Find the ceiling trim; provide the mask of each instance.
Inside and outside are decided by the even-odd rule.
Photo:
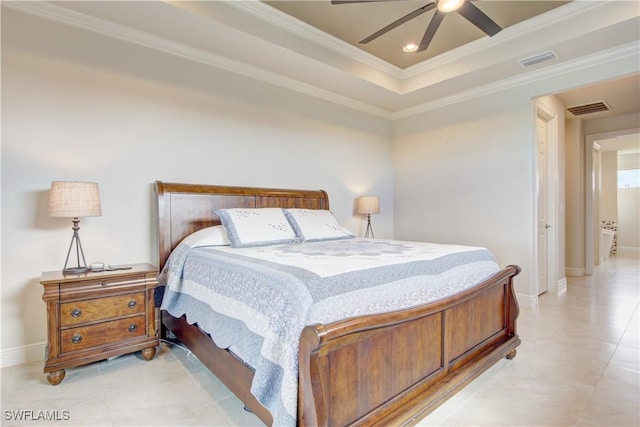
[[[534,33],[552,25],[574,16],[591,8],[602,6],[596,3],[577,1],[572,2],[508,27],[492,37],[482,37],[464,45],[441,54],[436,57],[407,68],[401,71],[401,78],[406,79],[428,72],[453,62],[461,60],[472,55],[476,55],[486,49],[493,49],[501,44],[507,43],[528,34]]]
[[[29,14],[97,33],[167,53],[254,79],[309,95],[353,109],[386,119],[391,119],[391,112],[291,78],[237,61],[206,51],[127,27],[48,3],[11,1],[2,3],[8,7]]]
[[[307,23],[285,13],[260,1],[229,1],[229,5],[259,18],[293,34],[330,49],[339,54],[347,57],[351,59],[355,59],[371,67],[379,70],[397,79],[401,79],[403,75],[402,69],[354,46]]]
[[[447,97],[398,111],[392,114],[392,120],[403,118],[430,111],[446,106],[484,96],[562,75],[567,73],[590,68],[613,61],[635,56],[637,65],[635,72],[640,72],[640,46],[635,41],[621,46],[554,65],[485,85]],[[536,96],[546,95],[541,93]]]
[[[405,80],[460,60],[500,44],[507,43],[524,35],[533,33],[592,8],[602,7],[598,3],[575,1],[549,11],[506,28],[499,33],[492,37],[483,37],[410,67],[402,69],[360,49],[299,19],[285,13],[260,1],[229,1],[229,5],[251,14],[284,30],[330,49],[337,53],[359,61],[371,67],[382,71],[399,80]]]
[[[573,60],[535,70],[496,82],[476,87],[469,90],[393,112],[313,85],[308,83],[213,53],[105,20],[74,11],[51,3],[41,2],[3,1],[1,5],[26,13],[139,45],[271,84],[311,96],[371,115],[390,120],[404,118],[446,106],[560,75],[632,56],[640,57],[640,46],[635,42]],[[584,10],[592,5],[571,8],[572,11]],[[396,91],[398,97],[404,96]],[[566,6],[559,9],[569,10]]]

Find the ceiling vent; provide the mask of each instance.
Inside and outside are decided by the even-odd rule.
[[[557,54],[552,50],[544,52],[525,58],[521,59],[517,61],[522,67],[528,67],[557,58]]]
[[[569,107],[566,109],[575,116],[578,116],[606,111],[610,111],[611,109],[608,104],[604,101],[599,101],[586,104]]]

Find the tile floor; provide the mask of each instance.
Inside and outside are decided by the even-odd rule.
[[[420,422],[422,426],[640,426],[639,345],[640,258],[618,256],[606,260],[593,276],[568,278],[568,290],[561,295],[545,294],[540,297],[538,310],[522,308],[518,323],[522,344],[515,359],[501,361]],[[1,391],[2,425],[74,426],[178,426],[197,425],[220,426],[245,426],[262,425],[256,417],[244,411],[241,403],[189,353],[179,347],[162,344],[153,362],[146,362],[137,354],[128,355],[67,371],[65,380],[56,387],[47,384],[40,362],[1,369]],[[60,421],[16,420],[20,410],[33,411],[34,418],[40,410],[59,415]]]

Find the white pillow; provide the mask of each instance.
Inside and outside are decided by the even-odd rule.
[[[344,228],[340,225],[330,211],[326,210],[302,209],[286,209],[285,214],[291,223],[298,237],[304,241],[317,241],[326,240],[343,239],[355,237],[356,236]]]
[[[218,225],[201,229],[189,235],[183,239],[181,243],[184,243],[193,248],[203,246],[226,246],[230,245],[230,241],[228,240],[226,228],[222,225]]]
[[[297,237],[295,233],[281,208],[257,208],[253,209],[243,208],[235,208],[233,209],[219,209],[214,211],[220,218],[227,231],[227,235],[231,243],[231,247],[244,247],[290,243],[298,241]]]

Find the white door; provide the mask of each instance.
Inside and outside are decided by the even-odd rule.
[[[548,228],[550,227],[548,223],[548,184],[547,133],[547,123],[542,117],[537,117],[537,139],[538,173],[538,269],[539,273],[538,284],[538,296],[548,290],[548,275],[549,271],[548,254]]]

